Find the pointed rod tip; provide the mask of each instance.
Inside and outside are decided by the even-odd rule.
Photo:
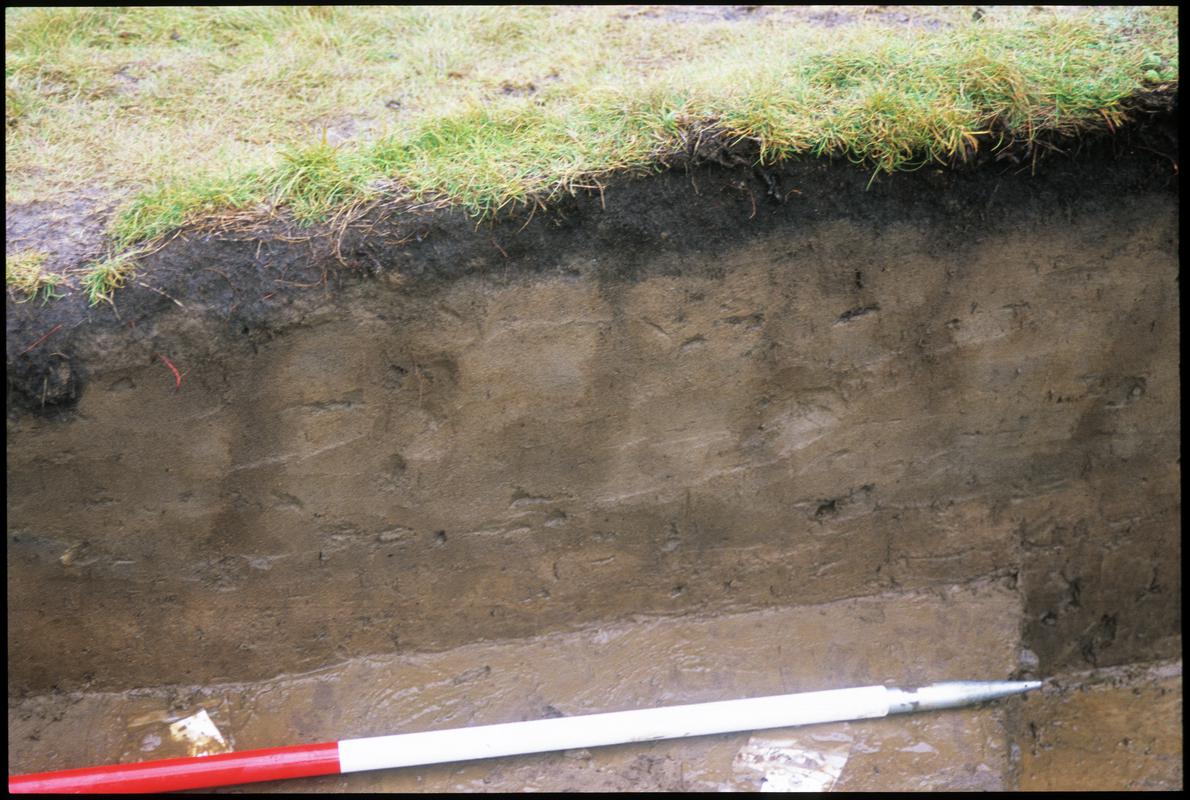
[[[960,681],[944,682],[908,689],[890,688],[889,713],[897,713],[959,707],[1003,698],[1037,689],[1043,685],[1042,680],[1028,681]]]

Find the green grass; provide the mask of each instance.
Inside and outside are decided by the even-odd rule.
[[[112,302],[114,293],[117,289],[122,288],[135,271],[137,257],[142,254],[140,250],[129,250],[92,264],[82,277],[81,286],[92,306],[102,301]]]
[[[43,251],[29,249],[6,256],[6,287],[13,295],[17,302],[25,302],[40,295],[43,303],[51,299],[63,296],[57,289],[66,281],[64,276],[44,269],[49,255]]]
[[[934,27],[887,25],[872,7],[839,7],[858,22],[829,29],[806,21],[804,8],[738,21],[685,22],[617,7],[253,8],[23,9],[6,11],[6,198],[10,203],[49,198],[83,187],[100,187],[129,197],[111,224],[112,243],[121,251],[152,241],[183,225],[231,211],[285,211],[304,224],[326,219],[358,203],[395,196],[459,204],[478,216],[549,199],[617,172],[650,170],[709,129],[728,139],[753,139],[766,162],[804,154],[841,156],[879,172],[968,159],[975,148],[1117,126],[1125,121],[1126,102],[1140,91],[1175,90],[1178,78],[1177,15],[1172,7],[1068,9],[996,8],[976,22],[969,7],[923,7],[909,11]],[[97,280],[93,298],[110,297],[112,282]]]

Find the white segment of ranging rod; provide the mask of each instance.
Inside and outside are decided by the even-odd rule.
[[[756,729],[801,725],[830,721],[884,717],[890,709],[887,689],[882,686],[867,687],[615,712],[346,740],[339,741],[340,771],[350,772],[592,747]]]
[[[838,721],[878,718],[891,713],[953,707],[1003,697],[1037,688],[1041,682],[970,681],[941,683],[914,689],[873,686],[655,708],[345,740],[339,742],[340,771],[344,773],[657,740]]]

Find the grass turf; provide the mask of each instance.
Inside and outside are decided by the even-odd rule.
[[[125,199],[110,224],[111,258],[93,266],[82,281],[92,303],[105,298],[129,276],[137,254],[177,227],[232,211],[284,211],[304,224],[325,220],[359,203],[394,196],[459,204],[477,216],[548,199],[618,172],[651,170],[707,132],[727,140],[752,139],[763,162],[804,154],[838,156],[887,172],[965,160],[979,147],[1114,127],[1125,122],[1127,100],[1140,92],[1177,89],[1177,13],[1172,7],[995,8],[974,20],[971,7],[914,7],[890,24],[886,7],[799,8],[718,19],[715,14],[646,7],[393,7],[211,8],[47,8],[6,10],[6,201],[15,204],[98,188]]]
[[[58,291],[58,287],[66,280],[64,276],[44,269],[49,254],[33,249],[27,249],[6,256],[6,286],[13,294],[17,302],[25,302],[40,295],[43,303],[51,299],[62,296]]]

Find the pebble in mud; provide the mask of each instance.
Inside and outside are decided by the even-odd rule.
[[[1034,674],[1040,663],[1038,656],[1033,651],[1028,648],[1022,648],[1018,655],[1018,663],[1023,674]]]
[[[58,351],[45,354],[35,351],[23,354],[8,366],[8,383],[10,391],[10,405],[38,415],[52,415],[69,410],[77,404],[83,393],[84,383],[81,370],[71,357]]]

